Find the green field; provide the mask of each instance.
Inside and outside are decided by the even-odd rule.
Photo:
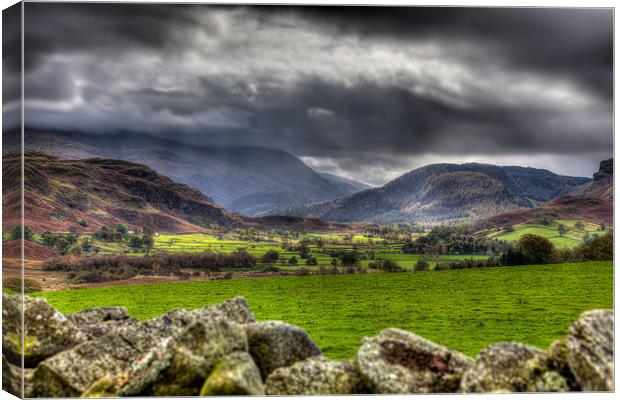
[[[386,327],[403,328],[473,356],[488,344],[500,341],[514,340],[545,348],[555,339],[565,335],[567,327],[585,310],[613,306],[613,262],[582,263],[409,273],[336,275],[205,281],[82,289],[40,293],[62,312],[75,312],[88,307],[117,305],[127,307],[131,315],[143,319],[154,317],[174,308],[195,308],[222,301],[238,295],[244,295],[259,320],[283,320],[305,328],[327,356],[334,358],[353,358],[362,337],[375,334]]]
[[[591,235],[595,234],[602,235],[611,230],[607,229],[601,231],[599,225],[594,224],[586,221],[581,221],[585,227],[581,228],[576,227],[577,220],[558,220],[548,225],[538,225],[526,223],[513,226],[515,231],[503,233],[498,235],[494,235],[495,238],[506,241],[517,241],[523,234],[534,234],[548,238],[556,247],[567,247],[572,248],[577,246],[582,243],[586,235]],[[559,224],[563,224],[567,231],[564,235],[560,235],[558,231]]]

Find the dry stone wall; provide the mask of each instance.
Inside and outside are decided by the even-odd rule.
[[[110,307],[90,309],[71,315],[63,315],[41,298],[24,297],[24,362],[25,397],[96,397],[139,396],[277,395],[495,392],[613,391],[613,310],[595,310],[586,312],[568,328],[567,337],[554,343],[546,351],[521,343],[498,343],[487,347],[473,358],[400,329],[386,329],[374,337],[364,338],[354,360],[329,360],[322,355],[318,347],[303,329],[280,321],[257,322],[245,299],[238,297],[222,303],[194,310],[174,310],[144,323],[130,317],[124,308]],[[21,331],[19,296],[3,295],[3,389],[20,396]]]

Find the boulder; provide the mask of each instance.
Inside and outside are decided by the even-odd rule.
[[[265,379],[273,371],[278,368],[289,366],[298,361],[321,354],[318,347],[304,330],[296,326],[291,325],[278,321],[272,321],[268,322],[252,323],[247,325],[247,333],[248,337],[249,351],[256,363],[261,373],[262,378]]]
[[[223,356],[236,351],[248,351],[248,345],[246,333],[242,325],[222,319],[214,319],[207,322],[196,322],[180,335],[172,338],[167,346],[167,352],[169,356],[169,366],[163,369],[153,384],[145,389],[144,395],[167,396],[191,396],[198,395],[206,379],[214,366]]]
[[[461,382],[461,392],[561,392],[569,390],[566,380],[555,371],[549,369],[547,364],[548,356],[546,352],[531,346],[518,343],[502,342],[490,346],[481,351],[476,358],[474,363],[463,375]]]
[[[43,360],[84,341],[85,337],[78,330],[73,322],[49,305],[44,298],[35,298],[25,296],[23,304],[24,344],[23,353],[25,367],[33,367]],[[12,364],[21,365],[21,355],[22,351],[21,340],[22,323],[21,316],[22,307],[21,296],[3,294],[3,310],[2,339],[3,353]]]
[[[256,322],[255,316],[250,309],[245,298],[240,296],[227,300],[227,301],[202,308],[191,310],[190,313],[194,316],[196,320],[203,321],[209,320],[215,318],[223,319],[240,324],[246,324]]]
[[[582,390],[587,391],[613,391],[614,368],[613,361],[613,350],[614,342],[613,338],[614,320],[614,314],[612,310],[593,310],[584,313],[569,328],[567,337],[568,357],[567,357],[570,368]]]
[[[356,363],[358,369],[366,384],[373,393],[383,394],[394,393],[434,393],[457,392],[462,373],[472,364],[472,359],[458,352],[434,343],[416,335],[399,329],[386,329],[377,336],[363,339],[363,343],[357,354]]]
[[[580,387],[573,374],[568,363],[568,345],[566,339],[554,341],[550,346],[548,352],[548,358],[547,363],[549,368],[559,373],[563,377],[564,377],[571,391],[579,391]]]
[[[336,361],[326,360],[321,357],[312,357],[296,363],[288,367],[278,368],[268,376],[265,385],[267,394],[272,395],[318,395],[341,394],[362,394],[368,392],[358,371],[353,363],[348,361]]]
[[[69,350],[60,353],[40,363],[37,367],[34,374],[34,395],[40,397],[71,397],[78,396],[94,383],[108,374],[115,375],[125,373],[135,361],[139,359],[166,336],[160,336],[156,330],[148,328],[142,325],[132,325],[117,330],[95,340],[87,341]]]
[[[202,322],[207,322],[213,319],[221,319],[226,320],[240,324],[247,324],[255,321],[255,317],[249,308],[246,301],[243,297],[236,297],[222,303],[215,304],[205,307],[192,310],[178,309],[172,310],[159,317],[146,321],[145,325],[150,328],[159,330],[163,336],[171,336],[187,328],[193,323],[197,321]]]
[[[97,308],[89,308],[74,314],[68,314],[67,318],[71,321],[78,327],[110,321],[127,320],[129,316],[126,308],[122,307],[101,307]]]
[[[5,356],[3,354],[2,359],[2,390],[3,390],[19,398],[23,397],[21,394],[21,368],[13,365],[9,363]]]
[[[246,352],[235,352],[225,356],[217,362],[213,369],[206,380],[200,392],[200,396],[252,395],[264,395],[265,391],[259,371],[251,356]]]

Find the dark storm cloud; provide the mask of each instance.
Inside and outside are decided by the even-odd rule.
[[[32,126],[76,129],[96,133],[135,130],[193,143],[248,144],[282,148],[296,154],[313,166],[377,184],[418,164],[418,160],[464,159],[473,155],[482,160],[512,159],[525,165],[537,157],[539,166],[556,166],[567,157],[588,159],[577,169],[564,168],[560,171],[589,175],[598,159],[612,154],[612,11],[600,9],[494,9],[353,7],[240,7],[187,5],[51,4],[27,3],[26,8],[26,121]]]

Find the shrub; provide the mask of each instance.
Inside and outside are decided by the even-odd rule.
[[[9,234],[9,240],[21,240],[22,238],[22,231],[23,229],[23,234],[25,242],[26,241],[33,241],[33,237],[34,233],[30,227],[26,225],[20,225],[22,224],[13,226]]]
[[[430,267],[429,263],[424,260],[419,260],[416,264],[413,271],[420,272],[430,271]]]
[[[613,234],[610,232],[602,236],[597,237],[579,246],[575,251],[575,259],[582,261],[598,261],[613,260]]]
[[[313,266],[318,264],[318,262],[316,258],[314,257],[310,257],[306,260],[306,264],[310,266]]]
[[[554,263],[555,247],[549,239],[535,234],[524,234],[519,240],[517,244],[517,249],[523,256],[525,263],[540,264]]]
[[[6,288],[12,291],[21,293],[22,288],[21,285],[22,280],[18,277],[7,277],[3,279],[3,288]],[[23,281],[25,293],[37,292],[42,290],[42,285],[37,281],[33,279],[29,278],[25,278]]]
[[[95,272],[99,273],[105,272],[104,280],[111,280],[126,279],[138,275],[175,275],[181,277],[185,276],[181,269],[202,270],[216,272],[224,268],[253,268],[256,264],[256,259],[250,254],[243,252],[234,252],[230,254],[220,254],[212,252],[204,252],[202,253],[160,253],[149,256],[131,256],[121,255],[78,257],[59,257],[46,261],[42,268],[47,271],[59,271],[79,273]],[[84,276],[79,279],[99,279],[91,277]]]
[[[279,259],[279,253],[275,250],[269,250],[263,254],[260,259],[260,262],[265,263],[269,263],[269,264],[277,262]]]

